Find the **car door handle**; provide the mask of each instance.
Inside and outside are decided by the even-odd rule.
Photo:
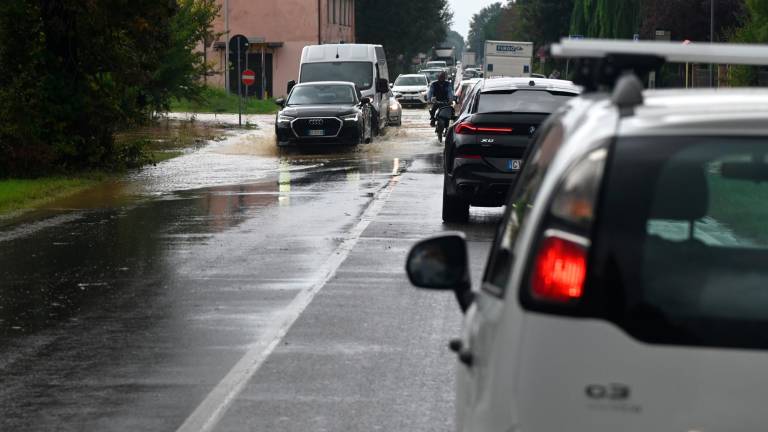
[[[449,347],[452,351],[456,353],[460,362],[466,366],[470,368],[473,364],[474,359],[473,355],[469,349],[464,347],[464,345],[461,339],[452,339],[449,343]]]

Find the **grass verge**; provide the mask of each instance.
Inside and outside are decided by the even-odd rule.
[[[108,176],[97,174],[68,177],[47,177],[36,179],[10,179],[0,180],[0,215],[6,215],[18,211],[36,207],[60,198],[71,195],[91,187],[104,180]]]
[[[171,111],[176,112],[207,113],[238,113],[239,99],[236,95],[228,94],[225,90],[221,89],[208,87],[203,92],[201,102],[182,99],[176,99],[171,102]],[[272,100],[260,100],[253,98],[245,98],[243,106],[243,114],[272,114],[277,112],[279,108]]]

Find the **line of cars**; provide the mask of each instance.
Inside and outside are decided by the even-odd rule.
[[[354,145],[370,141],[388,125],[399,125],[401,121],[401,107],[389,89],[389,75],[385,53],[382,45],[348,44],[330,44],[305,47],[302,52],[299,81],[290,81],[287,90],[288,97],[275,100],[281,108],[276,117],[275,130],[278,146],[301,145],[346,144]]]
[[[466,238],[460,233],[448,233],[415,244],[407,258],[406,271],[412,283],[421,288],[453,291],[465,316],[463,335],[448,344],[458,358],[456,428],[462,431],[606,431],[762,431],[768,418],[762,406],[766,393],[768,314],[765,292],[768,281],[768,204],[768,92],[763,89],[731,90],[644,90],[639,77],[667,62],[768,65],[768,47],[720,45],[685,48],[669,43],[586,41],[564,41],[552,48],[552,54],[578,60],[579,82],[589,91],[576,98],[569,89],[550,87],[552,94],[568,93],[566,101],[539,125],[520,160],[524,161],[506,201],[507,207],[493,244],[479,288],[471,288]],[[470,105],[482,110],[484,96],[515,83],[477,85]],[[480,129],[475,112],[458,123],[456,128]],[[613,92],[598,91],[611,85]]]

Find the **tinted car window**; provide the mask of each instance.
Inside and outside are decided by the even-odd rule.
[[[300,86],[295,88],[288,99],[287,105],[304,105],[327,104],[353,104],[356,102],[355,95],[355,91],[350,85],[313,85],[309,86]]]
[[[569,100],[569,99],[577,95],[568,93],[556,93],[538,90],[518,90],[509,92],[497,92],[483,93],[479,96],[477,113],[510,112],[533,113],[551,113],[555,111]]]
[[[504,295],[511,273],[513,261],[512,252],[520,230],[530,211],[546,174],[553,159],[563,142],[564,136],[564,131],[560,123],[553,123],[550,127],[546,127],[530,147],[523,170],[511,194],[504,221],[497,234],[484,277],[483,289],[487,292],[500,297]]]
[[[768,349],[768,224],[768,166],[766,162],[767,142],[755,139],[719,138],[626,139],[617,145],[599,219],[603,219],[596,244],[596,289],[615,294],[604,306],[607,314],[632,334],[644,341],[660,343]]]
[[[337,81],[350,82],[354,83],[359,89],[364,90],[371,89],[373,82],[373,67],[371,62],[334,62],[332,63],[305,63],[301,69],[301,82]]]

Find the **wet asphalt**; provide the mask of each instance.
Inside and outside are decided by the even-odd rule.
[[[222,129],[220,139],[208,141],[199,149],[35,211],[0,223],[0,431],[112,431],[134,430],[225,431],[441,431],[452,430],[455,358],[447,348],[448,339],[458,334],[462,316],[451,294],[419,291],[409,286],[403,271],[405,255],[416,240],[450,230],[464,230],[469,238],[474,280],[479,278],[502,210],[474,208],[468,225],[445,225],[441,222],[442,150],[428,126],[426,111],[405,109],[403,125],[361,147],[278,151],[274,145],[271,115],[248,118],[251,129]],[[198,123],[233,119],[196,117]]]

